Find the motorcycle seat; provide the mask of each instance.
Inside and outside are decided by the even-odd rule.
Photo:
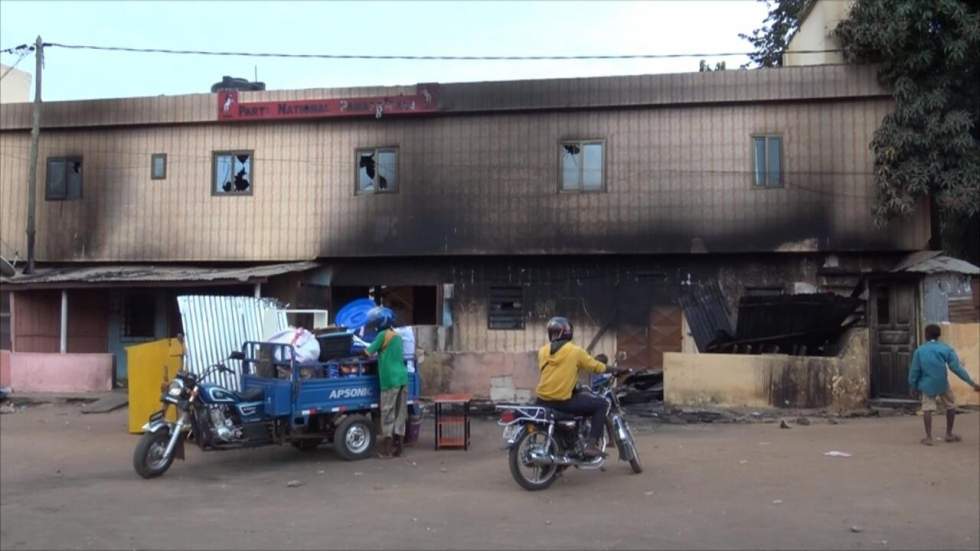
[[[264,398],[264,388],[250,388],[238,393],[241,401],[249,402],[256,401],[262,401]]]

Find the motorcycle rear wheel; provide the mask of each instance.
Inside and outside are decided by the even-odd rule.
[[[546,489],[552,485],[559,475],[559,469],[556,465],[539,466],[529,465],[527,460],[531,450],[536,447],[547,446],[551,438],[544,432],[524,432],[524,433],[510,449],[509,456],[509,464],[512,477],[524,489],[530,491],[538,491]],[[521,468],[530,468],[534,474],[530,479]]]

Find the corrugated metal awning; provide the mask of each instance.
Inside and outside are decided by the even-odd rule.
[[[182,286],[261,283],[274,276],[318,268],[320,264],[313,262],[294,262],[266,265],[235,267],[152,265],[103,265],[97,266],[42,268],[29,275],[22,274],[0,278],[0,283],[15,290],[47,288],[60,289],[67,288],[133,286],[131,287],[168,285]]]
[[[903,272],[933,274],[938,273],[955,273],[969,275],[980,275],[980,268],[966,261],[943,255],[941,251],[919,251],[906,256],[891,272]]]

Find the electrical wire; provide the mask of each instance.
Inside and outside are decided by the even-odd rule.
[[[619,60],[642,59],[672,59],[677,58],[746,56],[755,52],[715,52],[693,53],[629,54],[546,55],[409,55],[329,54],[304,54],[286,53],[191,50],[160,48],[146,48],[76,44],[51,43],[44,43],[45,47],[133,53],[153,53],[183,55],[226,56],[272,58],[351,60],[392,60],[415,61],[555,61],[578,60]],[[824,50],[804,50],[788,51],[785,53],[808,54],[831,53],[843,51],[839,49],[828,49]]]
[[[20,50],[18,59],[0,76],[0,80],[2,80],[19,65],[19,64],[27,55],[29,50]]]

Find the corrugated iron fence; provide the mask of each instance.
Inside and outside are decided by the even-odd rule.
[[[709,346],[720,337],[731,338],[734,332],[731,314],[719,285],[715,282],[692,285],[678,297],[678,302],[683,309],[693,336],[698,348],[702,352],[708,351]]]
[[[227,359],[230,352],[240,350],[244,341],[262,341],[275,332],[285,329],[288,324],[285,312],[280,309],[280,304],[273,299],[232,296],[178,296],[178,304],[185,336],[185,367],[194,373],[201,374],[216,362],[222,362],[235,371],[235,375],[227,373],[214,373],[204,380],[232,390],[240,390],[241,362]]]

